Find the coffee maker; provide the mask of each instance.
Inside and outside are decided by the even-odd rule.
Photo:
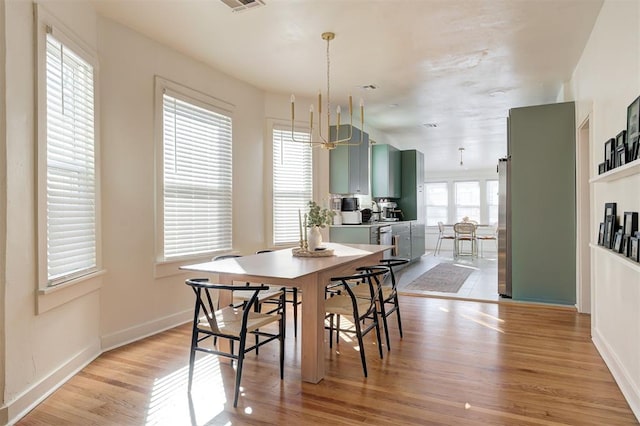
[[[397,221],[402,220],[402,211],[397,208],[397,203],[387,200],[382,200],[377,203],[381,209],[381,219],[384,221]]]

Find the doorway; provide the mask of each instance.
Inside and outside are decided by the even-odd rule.
[[[576,221],[577,226],[576,232],[576,305],[578,312],[583,313],[592,313],[591,271],[590,235],[592,227],[591,219],[589,175],[590,165],[590,114],[578,128],[577,135],[576,158],[576,210],[577,214]]]

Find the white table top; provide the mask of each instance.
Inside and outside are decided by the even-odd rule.
[[[292,248],[235,258],[231,258],[191,265],[183,265],[180,269],[192,271],[223,274],[246,275],[268,278],[295,279],[340,265],[373,253],[380,253],[394,247],[389,245],[348,244],[323,243],[323,246],[334,250],[334,255],[326,257],[296,257],[292,255]]]

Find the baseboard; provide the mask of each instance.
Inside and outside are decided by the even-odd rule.
[[[193,313],[193,309],[189,309],[161,318],[131,327],[130,328],[102,336],[101,341],[102,352],[105,352],[159,333],[185,323],[192,320]]]
[[[80,351],[67,362],[32,386],[6,405],[0,411],[0,420],[4,420],[3,424],[13,424],[23,417],[73,376],[98,357],[101,353],[98,339],[93,344]]]
[[[627,401],[636,418],[640,421],[640,390],[633,381],[631,376],[618,358],[614,350],[609,345],[604,338],[595,327],[592,331],[592,340],[604,361],[614,378],[617,384]]]

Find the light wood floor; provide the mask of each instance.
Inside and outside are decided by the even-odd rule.
[[[244,365],[243,390],[237,409],[232,408],[234,378],[231,366],[218,364],[216,357],[200,355],[197,361],[196,378],[191,399],[186,391],[190,325],[182,326],[104,354],[80,372],[20,421],[18,425],[224,425],[232,424],[333,425],[560,425],[614,425],[638,423],[590,339],[590,317],[562,309],[415,297],[401,297],[405,339],[399,338],[395,321],[390,324],[392,350],[380,361],[372,339],[366,349],[369,377],[363,378],[359,356],[352,343],[344,340],[331,352],[326,348],[327,377],[318,385],[301,383],[299,373],[299,343],[290,332],[287,337],[285,380],[279,381],[277,362],[277,343],[263,347],[258,357],[251,353]]]

